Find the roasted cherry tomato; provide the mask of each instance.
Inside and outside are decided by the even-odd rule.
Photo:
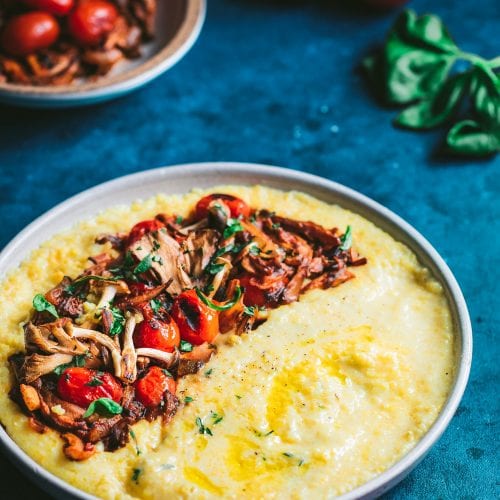
[[[212,342],[219,333],[219,324],[217,311],[211,309],[200,300],[195,290],[189,290],[180,294],[175,301],[171,313],[180,330],[180,335],[183,340],[195,345],[199,345],[205,342]]]
[[[71,403],[87,408],[92,401],[101,398],[108,398],[120,403],[123,394],[123,390],[121,385],[110,373],[93,370],[81,367],[70,367],[63,371],[59,379],[57,387],[57,392],[61,398]]]
[[[133,244],[134,242],[139,240],[146,234],[150,232],[157,231],[163,227],[165,227],[163,223],[155,219],[149,220],[142,221],[133,226],[130,232],[128,240],[129,245]]]
[[[240,216],[247,217],[250,215],[250,207],[241,199],[231,195],[223,194],[210,194],[200,199],[196,205],[195,210],[196,219],[200,219],[206,217],[208,213],[208,208],[211,203],[220,200],[229,208],[231,217],[236,218]]]
[[[141,348],[152,348],[167,352],[173,352],[175,348],[179,346],[180,340],[180,336],[179,329],[175,322],[169,317],[170,321],[159,320],[155,318],[151,319],[146,319],[137,326],[134,333],[134,346]]]
[[[68,21],[69,30],[74,39],[82,45],[87,46],[97,45],[104,39],[107,34],[113,30],[118,14],[116,7],[111,3],[105,0],[88,0],[79,3],[73,11],[69,14]]]
[[[70,12],[74,5],[74,0],[23,0],[23,3],[30,7],[42,10],[48,12],[57,16],[65,16]]]
[[[60,31],[59,25],[54,17],[49,13],[38,11],[25,13],[11,18],[6,24],[1,37],[1,45],[6,52],[14,56],[25,56],[46,48],[53,44],[58,38]]]
[[[243,301],[246,306],[257,306],[261,307],[266,305],[267,299],[266,301],[265,291],[253,283],[254,277],[250,275],[245,275],[240,278],[240,284],[244,289]]]
[[[136,381],[135,386],[137,400],[147,407],[155,407],[161,405],[165,391],[175,394],[176,388],[176,381],[158,366],[154,366],[149,369],[144,377]]]

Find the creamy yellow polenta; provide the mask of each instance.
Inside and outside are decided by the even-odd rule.
[[[52,430],[42,436],[33,432],[17,406],[7,396],[11,384],[6,357],[24,348],[21,324],[29,314],[33,295],[57,284],[64,274],[77,276],[86,263],[87,256],[103,250],[92,242],[97,233],[128,230],[134,223],[160,212],[186,214],[204,192],[196,191],[184,196],[161,196],[104,211],[93,220],[77,223],[73,228],[48,240],[0,285],[0,420],[14,440],[40,464],[76,487],[106,499],[194,497],[269,498],[322,498],[347,492],[383,471],[413,447],[434,421],[447,396],[453,376],[453,331],[448,306],[439,284],[433,280],[407,248],[363,218],[337,206],[331,206],[297,192],[285,193],[259,187],[226,187],[214,189],[243,197],[253,207],[265,207],[292,218],[311,220],[328,227],[353,227],[355,248],[369,260],[367,265],[353,269],[357,278],[329,291],[315,290],[303,295],[299,302],[273,310],[267,323],[245,336],[221,335],[218,340],[220,351],[201,373],[180,380],[178,396],[192,398],[168,426],[143,421],[134,427],[138,442],[112,453],[98,453],[85,462],[69,462],[63,454],[60,436]],[[198,416],[213,435],[201,434],[195,421]]]

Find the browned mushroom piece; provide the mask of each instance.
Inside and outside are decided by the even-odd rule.
[[[80,438],[75,435],[71,433],[65,433],[60,436],[64,439],[65,443],[63,447],[63,452],[67,458],[73,461],[81,461],[86,460],[95,454],[96,450],[94,446],[90,443],[84,443]]]

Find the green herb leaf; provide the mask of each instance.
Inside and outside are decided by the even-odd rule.
[[[142,452],[139,447],[137,439],[135,432],[131,429],[130,429],[129,433],[132,438],[133,439],[136,450],[136,455],[138,456],[142,454]]]
[[[243,227],[241,223],[238,219],[229,218],[227,222],[227,227],[224,229],[223,236],[224,239],[227,239],[236,233],[239,232],[243,231]]]
[[[113,337],[119,334],[121,334],[124,328],[126,320],[121,310],[115,307],[109,309],[113,316],[113,322],[110,328],[109,335]]]
[[[207,370],[204,373],[205,377],[209,378],[213,371],[213,368],[211,368]]]
[[[84,367],[85,365],[85,360],[87,356],[86,354],[81,354],[83,355],[78,355],[74,356],[71,362],[57,366],[53,371],[57,376],[61,376],[61,375],[67,368],[74,367]]]
[[[482,156],[494,153],[500,151],[500,129],[490,131],[485,129],[477,122],[473,120],[463,120],[452,127],[447,136],[447,144],[453,151],[464,154],[474,156]]]
[[[350,225],[348,225],[345,232],[340,238],[341,244],[339,248],[344,251],[349,250],[352,246],[352,230]]]
[[[220,415],[215,412],[211,411],[211,415],[213,422],[214,426],[215,425],[219,423],[223,420],[223,416]]]
[[[103,385],[103,381],[97,377],[93,377],[89,382],[85,384],[86,386],[93,387],[97,387]]]
[[[179,216],[176,217],[175,222],[177,224],[181,224],[183,220],[183,217],[179,215]]]
[[[456,110],[462,99],[468,93],[470,82],[470,75],[466,73],[456,75],[451,78],[433,95],[429,99],[425,99],[403,111],[395,120],[396,124],[410,128],[419,129],[427,129],[432,128],[446,121],[453,113]]]
[[[190,343],[184,340],[181,340],[180,343],[179,350],[182,352],[191,352],[193,349],[193,345]]]
[[[195,421],[196,424],[198,428],[198,432],[201,434],[206,434],[211,436],[213,435],[212,432],[209,427],[206,427],[203,423],[200,417],[197,417]]]
[[[242,290],[239,286],[235,288],[235,292],[232,299],[228,301],[221,305],[218,305],[212,302],[200,289],[196,288],[196,292],[201,301],[206,305],[212,309],[218,311],[224,311],[232,308],[239,300],[242,294]]]
[[[99,281],[114,282],[119,281],[120,278],[114,277],[114,278],[95,275],[85,275],[78,278],[71,283],[66,287],[65,291],[70,294],[74,294],[80,286],[87,282],[91,280]]]
[[[99,398],[91,403],[84,414],[82,418],[89,418],[92,414],[97,413],[102,416],[108,417],[121,414],[123,410],[122,406],[109,398]]]
[[[132,478],[131,478],[134,483],[139,484],[139,478],[143,471],[141,468],[134,468],[133,471]]]
[[[184,403],[187,404],[188,404],[194,401],[194,399],[192,397],[188,396],[187,395],[184,399]]]
[[[141,274],[147,272],[152,266],[152,262],[153,262],[151,254],[148,254],[140,261],[134,269],[133,272],[135,274]]]
[[[214,275],[218,273],[224,269],[225,268],[225,264],[223,263],[218,263],[220,264],[214,263],[210,263],[207,267],[206,269],[208,273]]]
[[[154,314],[158,314],[159,311],[162,306],[162,304],[160,300],[156,299],[152,299],[149,303],[154,313]]]
[[[49,313],[56,318],[60,318],[54,305],[49,302],[42,294],[37,294],[33,299],[32,304],[34,309],[39,312],[43,312],[45,311]]]

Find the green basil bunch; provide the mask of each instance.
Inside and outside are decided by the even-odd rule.
[[[387,40],[381,52],[364,60],[363,64],[375,84],[382,84],[383,99],[388,103],[408,106],[395,118],[395,124],[412,129],[430,129],[448,122],[462,115],[462,119],[454,124],[448,132],[446,142],[449,149],[459,154],[481,156],[500,151],[500,79],[497,72],[500,67],[500,57],[489,61],[473,54],[462,52],[454,42],[439,17],[429,14],[418,16],[410,9],[401,14],[388,34]],[[461,72],[455,70],[458,60],[470,63],[468,69]]]

